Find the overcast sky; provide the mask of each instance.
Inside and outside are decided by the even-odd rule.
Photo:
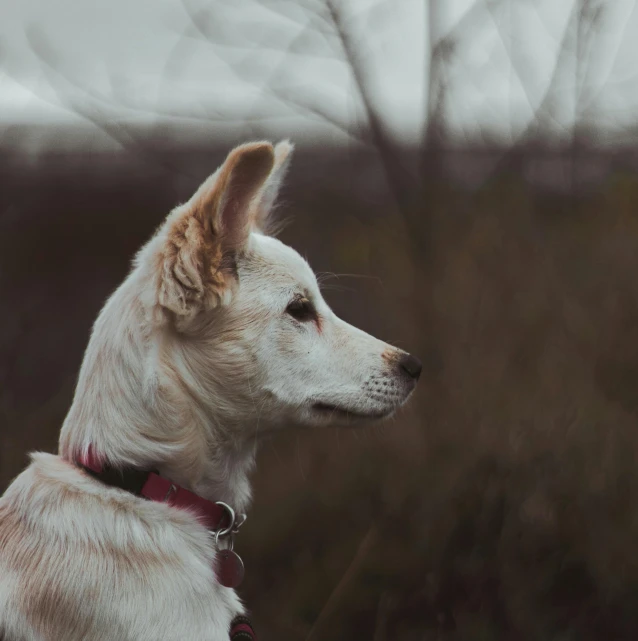
[[[0,27],[0,120],[3,124],[39,122],[87,122],[93,118],[134,122],[156,121],[169,116],[173,122],[196,122],[218,129],[226,122],[257,119],[278,130],[327,130],[318,120],[289,110],[268,88],[273,86],[302,97],[304,105],[316,105],[340,122],[355,122],[362,118],[348,68],[338,58],[333,40],[313,31],[299,5],[284,16],[249,0],[3,0]],[[447,117],[452,131],[469,134],[487,128],[507,141],[525,129],[542,98],[555,67],[557,51],[573,7],[571,0],[484,0],[462,30],[449,68]],[[349,32],[357,39],[373,100],[391,129],[406,140],[419,136],[423,126],[429,44],[425,0],[342,0],[340,4]],[[583,79],[578,115],[608,130],[624,131],[634,125],[638,111],[638,80],[636,73],[638,18],[634,0],[600,0],[595,37],[579,52]],[[550,123],[560,135],[569,130],[574,116],[576,57],[572,51],[557,82],[551,105]],[[470,0],[444,0],[445,11],[436,30],[440,37],[449,31],[474,3]]]

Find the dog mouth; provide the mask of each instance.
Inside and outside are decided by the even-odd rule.
[[[393,409],[382,411],[363,411],[345,407],[330,403],[322,402],[314,402],[311,407],[317,413],[330,417],[339,418],[362,419],[372,420],[386,417],[392,413]]]

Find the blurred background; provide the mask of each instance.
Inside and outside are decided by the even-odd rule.
[[[638,76],[638,11],[633,0],[103,0],[5,0],[0,15],[0,489],[25,466],[29,450],[55,451],[90,328],[104,300],[126,274],[132,256],[174,205],[185,200],[234,145],[251,139],[291,137],[297,148],[279,214],[290,221],[280,237],[305,254],[316,271],[332,274],[325,282],[327,300],[347,320],[422,357],[425,372],[410,407],[388,424],[351,431],[326,430],[282,435],[262,447],[254,480],[255,506],[236,546],[246,562],[247,578],[241,590],[263,639],[312,641],[609,640],[638,638],[638,217]]]

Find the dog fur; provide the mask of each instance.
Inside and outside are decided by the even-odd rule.
[[[0,637],[9,641],[227,641],[230,621],[244,609],[234,590],[218,585],[213,570],[215,549],[210,535],[193,514],[161,503],[150,502],[95,480],[74,464],[91,446],[96,457],[116,467],[157,468],[162,475],[208,499],[223,501],[244,513],[250,500],[249,476],[258,440],[285,425],[318,426],[388,417],[411,393],[419,373],[404,366],[407,355],[338,319],[323,300],[311,267],[293,250],[267,234],[270,214],[293,149],[289,143],[258,142],[239,146],[187,202],[173,210],[151,240],[139,252],[129,275],[106,303],[95,323],[82,365],[72,406],[63,424],[58,455],[37,453],[0,500]]]

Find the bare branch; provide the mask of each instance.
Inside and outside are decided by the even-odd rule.
[[[283,64],[289,62],[284,54],[281,63],[270,73],[270,79],[264,80],[262,75],[256,73],[252,64],[252,55],[247,54],[245,58],[250,64],[242,65],[221,55],[219,43],[214,40],[209,32],[203,29],[195,14],[191,11],[186,0],[182,0],[182,4],[189,18],[193,30],[212,45],[212,52],[241,83],[260,87],[265,96],[275,101],[276,106],[325,123],[335,128],[356,142],[364,142],[364,138],[346,122],[326,108],[300,97],[288,88],[283,88],[273,83],[272,78],[280,74]],[[271,50],[287,54],[292,51],[297,55],[308,56],[308,52],[302,48],[309,34],[316,33],[327,39],[330,33],[325,27],[325,18],[321,18],[316,5],[307,21],[285,47],[271,47]],[[279,16],[286,13],[266,1],[265,5]],[[331,51],[329,47],[320,53],[316,52],[309,55],[330,57]],[[263,114],[253,112],[247,119],[263,119]],[[263,104],[260,104],[259,110],[263,110]]]
[[[376,108],[370,92],[371,84],[368,79],[365,67],[359,50],[345,27],[333,0],[326,0],[326,5],[338,36],[345,59],[351,71],[357,91],[363,106],[370,132],[372,143],[376,148],[383,166],[387,181],[397,205],[403,214],[405,220],[409,225],[409,200],[413,191],[406,183],[407,173],[401,166],[392,138],[387,130],[383,119]]]
[[[559,44],[555,63],[544,93],[535,111],[534,115],[518,139],[512,146],[512,150],[516,149],[530,140],[530,137],[535,137],[542,129],[542,125],[543,119],[548,118],[550,105],[556,90],[557,80],[564,68],[568,57],[570,38],[578,17],[578,8],[576,3],[572,9]]]
[[[512,69],[515,74],[519,84],[525,95],[527,101],[533,112],[534,108],[534,99],[530,92],[528,85],[524,80],[526,70],[522,68],[519,61],[519,57],[515,51],[515,47],[509,46],[503,35],[501,24],[497,18],[497,11],[498,7],[494,6],[493,2],[486,1],[485,5],[490,15],[495,28],[503,47],[508,53]]]

